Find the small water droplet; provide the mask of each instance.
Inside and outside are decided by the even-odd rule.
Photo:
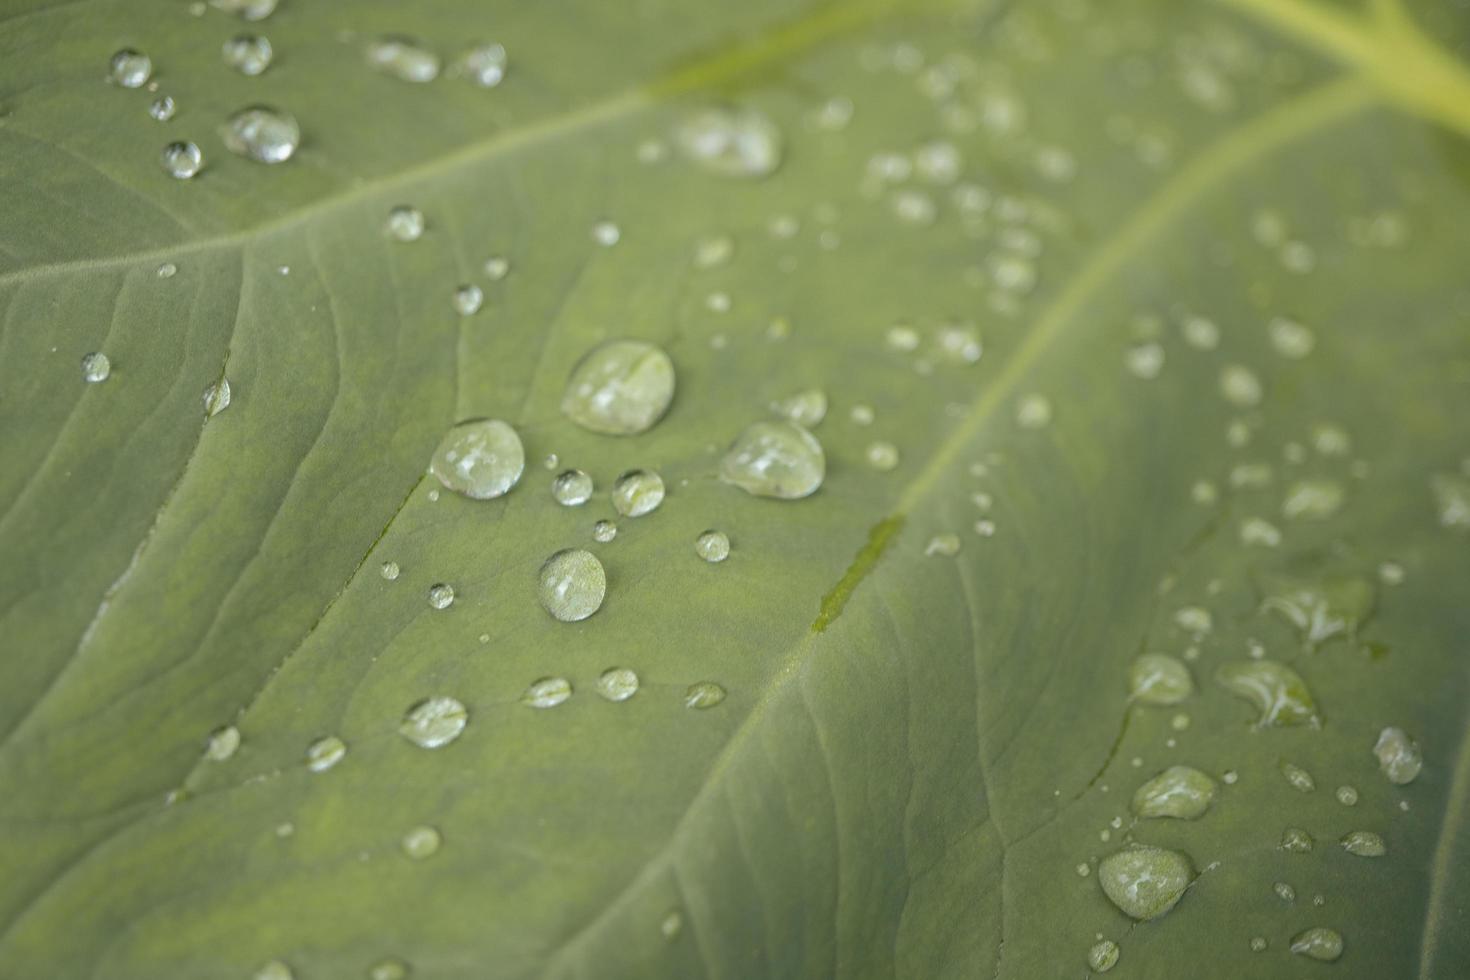
[[[1295,901],[1296,897],[1295,889],[1289,883],[1277,881],[1273,886],[1273,891],[1282,901],[1290,903]]]
[[[428,600],[431,607],[437,610],[443,610],[449,608],[455,600],[455,591],[452,585],[444,583],[438,583],[431,586],[428,592]]]
[[[510,263],[508,259],[496,255],[486,260],[483,267],[486,275],[491,281],[500,281],[506,278],[510,270]]]
[[[439,57],[415,39],[401,36],[385,36],[369,43],[365,51],[366,60],[371,67],[406,82],[415,83],[426,83],[438,78],[441,65]]]
[[[390,581],[396,580],[400,574],[400,567],[398,563],[394,561],[385,561],[380,567],[380,573],[383,579]]]
[[[234,14],[242,19],[249,21],[260,21],[270,16],[277,7],[279,0],[209,0],[210,5],[219,10]]]
[[[549,708],[561,705],[572,696],[572,686],[565,678],[557,677],[541,678],[531,684],[521,697],[521,703],[534,708]]]
[[[442,840],[441,834],[436,828],[429,826],[418,826],[408,831],[402,839],[401,846],[405,855],[413,860],[423,860],[436,854],[440,848]]]
[[[676,909],[668,913],[660,923],[660,933],[667,939],[673,939],[681,931],[682,925],[682,916]]]
[[[1251,517],[1241,521],[1239,528],[1239,536],[1242,543],[1248,545],[1266,547],[1276,547],[1281,543],[1282,533],[1275,525],[1259,517]]]
[[[1089,950],[1087,958],[1088,964],[1091,969],[1099,973],[1105,973],[1112,969],[1118,962],[1120,955],[1120,949],[1116,942],[1109,940],[1101,940],[1093,945]]]
[[[1359,794],[1355,787],[1348,785],[1342,785],[1337,788],[1335,792],[1336,799],[1341,805],[1350,807],[1356,805],[1359,799]]]
[[[723,701],[727,695],[725,689],[717,683],[706,681],[691,684],[687,689],[684,696],[684,703],[686,707],[694,709],[706,709],[714,707]]]
[[[467,710],[463,703],[452,697],[440,695],[418,701],[408,709],[399,727],[399,733],[410,741],[425,749],[434,749],[442,747],[456,740],[466,728],[468,717]]]
[[[580,549],[564,549],[550,556],[540,568],[538,598],[544,609],[555,618],[563,622],[575,622],[587,619],[601,608],[606,592],[606,573],[600,560],[590,552]]]
[[[1259,406],[1264,397],[1264,388],[1257,375],[1249,368],[1239,364],[1228,364],[1221,370],[1219,385],[1222,396],[1231,404],[1243,408]]]
[[[1403,729],[1393,726],[1383,728],[1373,748],[1381,770],[1394,785],[1405,785],[1414,781],[1422,769],[1422,755],[1417,745]]]
[[[261,163],[274,164],[289,160],[299,146],[301,135],[299,125],[291,114],[266,105],[255,105],[234,113],[219,130],[222,141],[231,152]]]
[[[203,394],[203,405],[207,417],[213,417],[228,408],[231,402],[232,394],[230,383],[227,378],[222,378],[207,387]]]
[[[925,546],[924,553],[925,557],[952,557],[958,554],[961,548],[961,542],[959,536],[952,533],[944,533],[933,536]]]
[[[1341,935],[1334,930],[1324,927],[1314,927],[1305,930],[1294,936],[1290,943],[1291,952],[1316,960],[1330,962],[1339,959],[1343,953],[1344,944]]]
[[[1311,329],[1293,320],[1283,317],[1276,317],[1269,323],[1268,330],[1271,344],[1278,354],[1291,359],[1301,359],[1307,357],[1315,348],[1315,336]]]
[[[163,95],[154,99],[150,104],[148,110],[150,117],[159,122],[165,122],[172,119],[176,113],[177,109],[175,101],[171,96]]]
[[[1031,394],[1021,398],[1017,403],[1016,412],[1016,420],[1018,425],[1025,429],[1036,430],[1046,427],[1052,419],[1052,408],[1049,400],[1040,394]]]
[[[740,178],[761,178],[773,173],[780,165],[782,154],[782,137],[779,128],[763,114],[751,108],[711,107],[693,112],[681,122],[674,132],[674,142],[685,155],[704,171],[718,176]]]
[[[609,543],[614,540],[618,532],[617,526],[614,522],[604,519],[596,522],[593,527],[592,534],[594,540],[600,543]]]
[[[1431,478],[1430,485],[1435,499],[1440,524],[1444,527],[1462,529],[1470,528],[1470,480],[1464,479],[1454,476],[1440,474]]]
[[[673,363],[664,351],[651,343],[634,340],[616,340],[598,346],[583,357],[572,370],[561,404],[563,413],[581,427],[601,434],[630,435],[646,431],[659,421],[668,409],[675,390],[675,375]]]
[[[1197,350],[1213,350],[1219,345],[1220,333],[1219,327],[1212,321],[1202,316],[1189,316],[1184,319],[1180,326],[1181,332],[1186,343]]]
[[[483,88],[492,88],[498,86],[504,79],[508,66],[507,50],[499,43],[485,43],[477,46],[466,52],[459,62],[460,71],[476,85]]]
[[[648,514],[659,507],[665,497],[665,485],[658,473],[648,470],[631,470],[620,475],[612,486],[611,499],[616,511],[626,517],[638,517]]]
[[[1349,853],[1362,857],[1379,857],[1386,854],[1386,845],[1381,835],[1370,831],[1359,830],[1350,832],[1341,839],[1341,845]]]
[[[407,963],[396,958],[388,958],[377,962],[371,966],[368,972],[368,980],[407,980],[410,975],[410,969]]]
[[[604,247],[611,247],[617,244],[621,238],[621,231],[618,225],[612,221],[604,220],[594,224],[591,234],[594,242]]]
[[[1341,483],[1327,478],[1309,478],[1296,481],[1288,490],[1282,504],[1282,514],[1289,519],[1323,520],[1331,517],[1337,513],[1346,497]]]
[[[551,490],[553,498],[560,504],[568,507],[581,506],[589,500],[594,490],[594,482],[591,476],[585,472],[577,469],[570,469],[560,473],[553,479]]]
[[[597,692],[605,699],[614,702],[623,702],[634,696],[639,689],[639,678],[633,670],[625,668],[611,668],[602,673],[597,682]]]
[[[474,499],[492,499],[503,495],[515,486],[523,473],[525,462],[524,447],[516,431],[506,422],[491,419],[466,422],[452,428],[441,441],[432,458],[429,470],[447,489]]]
[[[1213,617],[1209,610],[1199,606],[1191,606],[1178,609],[1174,616],[1175,623],[1182,629],[1198,637],[1211,632],[1213,625]]]
[[[1132,346],[1125,351],[1124,364],[1129,373],[1141,379],[1150,380],[1158,377],[1162,371],[1165,361],[1165,350],[1159,343],[1148,342]]]
[[[294,974],[287,964],[279,960],[272,960],[262,965],[255,973],[252,980],[294,980]]]
[[[697,537],[695,544],[695,550],[697,555],[706,562],[713,563],[723,562],[730,554],[730,543],[728,537],[723,532],[716,530],[706,530]]]
[[[230,725],[217,729],[209,735],[204,755],[207,760],[218,762],[224,762],[233,756],[241,744],[241,734],[236,726]]]
[[[1312,851],[1314,843],[1310,834],[1301,828],[1287,827],[1283,832],[1281,842],[1279,846],[1282,850],[1292,853],[1308,853]]]
[[[1177,765],[1165,770],[1143,784],[1135,793],[1132,800],[1132,809],[1138,816],[1146,818],[1161,818],[1196,819],[1205,814],[1213,801],[1216,789],[1214,782],[1208,775],[1193,767]]]
[[[1254,705],[1259,711],[1256,727],[1282,727],[1304,725],[1318,726],[1320,722],[1315,703],[1306,683],[1296,671],[1275,661],[1262,659],[1227,663],[1218,668],[1215,679],[1227,690]]]
[[[1135,659],[1130,669],[1129,682],[1130,694],[1133,699],[1147,704],[1170,705],[1183,701],[1193,693],[1194,687],[1188,668],[1179,659],[1163,654],[1144,654]]]
[[[865,458],[869,465],[874,469],[881,472],[891,471],[897,467],[899,462],[899,451],[893,443],[885,441],[878,441],[870,443],[865,452]]]
[[[807,430],[791,422],[756,422],[748,426],[736,439],[721,461],[721,479],[756,496],[784,499],[799,499],[814,493],[821,485],[825,476],[825,456],[819,441]]]
[[[1180,852],[1144,845],[1135,845],[1104,858],[1098,865],[1098,878],[1106,895],[1121,910],[1135,920],[1151,920],[1168,912],[1183,896],[1193,877],[1193,868],[1188,858]]]
[[[308,746],[307,753],[307,765],[311,772],[323,772],[333,767],[340,762],[347,752],[347,746],[341,739],[335,736],[328,736],[315,741]]]
[[[166,145],[160,155],[160,164],[166,173],[178,179],[191,179],[201,170],[203,161],[202,152],[195,143],[187,141],[175,141]]]
[[[1294,789],[1304,793],[1315,791],[1316,787],[1315,781],[1311,774],[1305,769],[1283,760],[1280,764],[1280,770],[1286,780]]]
[[[269,40],[263,36],[251,34],[240,34],[225,42],[222,49],[222,57],[227,66],[247,76],[259,76],[270,66],[273,56],[273,49]]]
[[[1252,938],[1249,943],[1250,949],[1255,952],[1260,952],[1265,951],[1268,947],[1268,941],[1263,937],[1258,936]]]
[[[414,242],[420,239],[426,228],[426,220],[421,210],[411,205],[399,205],[390,209],[386,223],[387,235],[400,242]]]
[[[142,87],[151,78],[152,68],[151,59],[145,54],[132,49],[123,48],[114,53],[109,62],[109,72],[108,77],[111,82],[125,88],[134,89]]]
[[[463,284],[456,288],[453,295],[453,305],[456,311],[462,316],[472,316],[482,308],[484,297],[483,291],[479,286],[472,284]]]
[[[787,420],[808,429],[815,427],[824,419],[828,409],[828,397],[822,389],[813,388],[801,391],[772,404],[772,409]]]
[[[110,377],[111,365],[109,357],[101,352],[93,352],[85,355],[81,360],[81,367],[84,380],[88,383],[99,383],[105,381]]]

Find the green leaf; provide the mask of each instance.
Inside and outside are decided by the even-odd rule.
[[[256,25],[179,3],[13,0],[0,18],[0,829],[0,978],[241,978],[277,960],[301,979],[360,976],[392,957],[421,977],[1084,977],[1099,937],[1120,947],[1111,977],[1455,977],[1470,973],[1470,757],[1464,641],[1470,633],[1470,304],[1462,251],[1470,208],[1470,33],[1457,6],[1315,0],[546,4],[289,0]],[[645,339],[669,353],[678,382],[668,413],[641,435],[591,433],[562,414],[566,379],[586,352],[611,338]],[[720,479],[723,449],[783,398],[824,391],[825,482],[801,500],[760,499]],[[488,501],[453,494],[425,471],[452,425],[486,417],[514,425],[528,458],[518,486]],[[775,172],[732,176],[681,149],[678,127],[721,106],[780,132]],[[450,65],[475,42],[505,45],[507,78],[487,90],[447,70],[420,86],[371,69],[363,46],[385,34],[413,34]],[[566,547],[592,550],[606,569],[606,601],[589,619],[560,623],[537,602],[543,561]],[[270,167],[231,154],[216,132],[229,113],[256,103],[288,109],[304,133],[294,158]],[[1175,765],[1208,800],[1196,819],[1132,816],[1138,788]],[[657,471],[668,496],[651,514],[620,518],[608,493],[621,472]],[[269,36],[276,63],[249,79],[224,66],[219,46],[243,30]],[[1192,680],[1130,701],[1132,665],[1144,653],[1175,657]],[[1424,754],[1412,783],[1389,782],[1373,749],[1392,725]],[[151,56],[158,93],[104,83],[111,53],[128,46]],[[1179,853],[1162,888],[1113,904],[1129,874],[1159,851]],[[176,181],[158,165],[163,145],[187,138],[203,148],[201,173]],[[1293,937],[1320,926],[1342,936],[1333,967],[1291,953]],[[589,504],[559,506],[549,484],[567,466],[596,480]],[[421,240],[396,242],[384,226],[401,204],[427,216]],[[634,670],[639,690],[622,701],[597,693],[607,669]],[[694,543],[709,528],[729,535],[728,559],[701,562]],[[203,391],[224,379],[232,398],[207,419]],[[107,354],[108,379],[85,383],[81,357]],[[461,285],[483,290],[478,313],[455,310]],[[1309,854],[1279,846],[1289,827],[1316,840]],[[163,93],[179,107],[166,123],[146,110]]]

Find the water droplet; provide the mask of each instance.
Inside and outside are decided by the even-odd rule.
[[[474,499],[491,499],[501,496],[514,487],[521,477],[525,463],[524,447],[515,430],[505,422],[498,420],[479,420],[458,424],[446,434],[433,455],[429,470],[447,489]]]
[[[808,429],[815,427],[823,421],[828,409],[828,398],[823,390],[814,388],[800,391],[772,405],[773,410],[789,421]]]
[[[386,561],[380,567],[380,571],[382,578],[388,581],[394,581],[399,577],[401,569],[398,563],[393,561]]]
[[[1132,346],[1125,351],[1124,360],[1126,369],[1136,377],[1147,380],[1157,378],[1162,371],[1165,361],[1165,350],[1159,343],[1149,342]]]
[[[1104,973],[1112,969],[1119,960],[1120,952],[1118,945],[1113,940],[1101,940],[1092,946],[1089,950],[1087,958],[1088,964],[1091,969],[1099,973]]]
[[[617,525],[613,522],[608,520],[599,520],[594,524],[592,534],[594,540],[600,543],[608,543],[614,540],[618,531]]]
[[[1261,518],[1251,517],[1242,521],[1239,528],[1239,536],[1242,543],[1247,545],[1267,547],[1277,547],[1283,538],[1281,532],[1276,526]]]
[[[1040,394],[1032,394],[1022,397],[1017,404],[1016,413],[1017,424],[1023,428],[1033,430],[1044,428],[1049,424],[1052,418],[1052,409],[1049,400]]]
[[[408,831],[402,839],[401,846],[405,855],[414,860],[422,860],[432,856],[438,852],[442,841],[441,833],[432,826],[418,826]]]
[[[1350,853],[1362,857],[1379,857],[1386,854],[1386,845],[1381,835],[1368,831],[1358,830],[1346,834],[1341,840],[1342,847]]]
[[[717,683],[706,681],[691,684],[687,689],[684,696],[684,703],[686,707],[694,709],[706,709],[716,706],[726,698],[726,690]]]
[[[643,341],[619,340],[606,343],[587,353],[573,369],[561,403],[562,412],[583,428],[603,434],[627,435],[645,432],[661,419],[669,407],[675,388],[674,366],[666,353],[655,345]]]
[[[1135,845],[1104,858],[1098,865],[1098,879],[1106,895],[1121,910],[1135,920],[1151,920],[1168,912],[1183,896],[1193,877],[1193,868],[1188,858],[1180,852],[1144,845]]]
[[[1378,737],[1373,750],[1379,762],[1380,769],[1391,782],[1397,785],[1405,785],[1412,782],[1419,774],[1422,768],[1422,756],[1416,743],[1401,728],[1390,726],[1384,728]]]
[[[371,966],[368,973],[368,980],[406,980],[410,975],[410,968],[404,961],[394,958],[389,958],[379,961]]]
[[[1307,580],[1283,573],[1274,573],[1263,577],[1262,583],[1267,594],[1261,607],[1276,614],[1296,628],[1304,645],[1311,650],[1338,636],[1352,637],[1358,627],[1372,611],[1375,599],[1375,587],[1367,579],[1356,577],[1335,577]]]
[[[270,66],[273,56],[273,50],[270,41],[262,36],[250,34],[240,34],[223,43],[222,56],[225,64],[246,76],[258,76]]]
[[[308,746],[307,753],[307,765],[311,772],[323,772],[335,766],[345,755],[347,751],[347,745],[341,739],[335,736],[328,736],[315,741]]]
[[[1280,770],[1285,778],[1292,787],[1300,792],[1306,793],[1315,791],[1316,787],[1315,780],[1307,770],[1288,762],[1282,761],[1280,765]]]
[[[1194,687],[1188,668],[1177,658],[1161,654],[1144,654],[1135,659],[1130,669],[1129,682],[1130,694],[1133,699],[1147,704],[1170,705],[1183,701],[1193,693]]]
[[[231,725],[217,729],[209,735],[204,755],[207,760],[218,762],[224,762],[233,756],[241,744],[241,734],[235,726]]]
[[[414,83],[427,83],[437,78],[440,71],[440,59],[436,54],[424,47],[415,39],[399,36],[387,36],[372,41],[367,47],[365,53],[368,64],[375,69],[404,81]]]
[[[166,173],[178,179],[191,179],[202,169],[202,151],[195,143],[187,141],[175,141],[166,145],[160,155],[160,164]]]
[[[504,279],[510,271],[509,259],[497,256],[487,259],[484,265],[485,274],[490,280],[498,282]]]
[[[665,497],[665,484],[657,472],[646,470],[631,470],[618,477],[612,488],[611,497],[614,508],[620,514],[627,517],[638,517],[648,514],[659,507]]]
[[[592,239],[598,244],[604,247],[612,247],[620,241],[621,233],[619,226],[611,221],[604,220],[596,223],[592,229]]]
[[[1132,799],[1132,809],[1139,817],[1160,818],[1196,819],[1205,814],[1214,799],[1215,787],[1214,780],[1194,767],[1176,765],[1165,770],[1139,787]]]
[[[694,112],[683,120],[674,133],[674,141],[683,153],[705,171],[722,177],[759,178],[773,173],[780,165],[782,153],[782,137],[779,128],[763,114],[751,108],[711,107]]]
[[[1302,519],[1321,520],[1336,515],[1345,497],[1342,485],[1334,480],[1323,478],[1310,478],[1297,481],[1290,487],[1282,504],[1282,514],[1289,519]]]
[[[171,96],[163,95],[154,99],[150,104],[148,110],[150,117],[159,122],[165,122],[173,118],[177,110],[175,101]]]
[[[534,708],[551,708],[562,704],[572,696],[572,688],[570,682],[560,677],[548,677],[539,679],[531,684],[521,697],[521,703]]]
[[[933,536],[926,545],[924,552],[925,557],[952,557],[958,554],[961,548],[961,542],[959,536],[952,533],[946,533]]]
[[[1314,927],[1302,931],[1292,938],[1290,945],[1291,952],[1316,960],[1330,962],[1339,959],[1343,952],[1344,944],[1341,935],[1334,930],[1324,927]]]
[[[1254,705],[1260,711],[1256,727],[1282,727],[1308,724],[1315,727],[1320,724],[1313,698],[1301,676],[1289,667],[1271,660],[1226,662],[1216,673],[1216,679],[1225,689]]]
[[[575,622],[587,619],[601,608],[606,592],[606,573],[600,560],[590,552],[580,549],[565,549],[555,553],[544,562],[540,569],[538,598],[543,608],[555,618],[563,622]]]
[[[101,352],[93,352],[85,355],[81,360],[81,366],[84,380],[89,383],[97,383],[105,381],[110,377],[111,365],[109,357]]]
[[[1301,828],[1289,827],[1283,831],[1280,848],[1285,851],[1293,853],[1308,853],[1312,851],[1314,842],[1310,834]]]
[[[294,975],[289,966],[280,960],[273,960],[264,964],[255,972],[253,980],[294,980]]]
[[[1219,381],[1220,393],[1229,403],[1238,407],[1246,408],[1258,406],[1264,398],[1264,389],[1258,377],[1251,369],[1239,364],[1229,364],[1222,369]]]
[[[1293,320],[1278,316],[1269,323],[1268,330],[1271,344],[1280,355],[1292,359],[1302,359],[1309,355],[1315,347],[1315,336],[1311,329]]]
[[[866,426],[872,424],[875,419],[875,413],[871,406],[863,404],[857,404],[852,407],[849,414],[851,421],[855,424],[862,426]]]
[[[301,135],[299,125],[291,114],[265,105],[256,105],[241,110],[232,115],[221,128],[220,135],[223,143],[230,151],[255,161],[267,164],[276,164],[290,159],[299,146]]]
[[[624,702],[635,695],[639,687],[639,678],[633,670],[625,668],[611,668],[602,673],[597,682],[597,692],[605,699],[614,702]]]
[[[437,610],[443,610],[451,606],[455,599],[455,591],[452,585],[444,583],[438,583],[431,586],[428,592],[428,600],[431,607]]]
[[[216,9],[233,14],[247,21],[257,21],[265,19],[273,13],[278,4],[279,0],[209,0],[210,5]]]
[[[452,697],[440,695],[418,701],[408,709],[399,727],[399,733],[410,741],[425,749],[436,749],[455,741],[465,729],[468,719],[467,710],[463,703]]]
[[[228,408],[231,402],[232,394],[230,383],[227,378],[222,378],[207,387],[203,394],[203,405],[207,417],[213,417]]]
[[[723,532],[716,530],[706,530],[697,537],[695,544],[695,550],[697,555],[706,562],[713,563],[724,562],[730,553],[730,543],[728,537]]]
[[[390,237],[400,242],[414,242],[420,239],[426,228],[426,221],[422,211],[412,205],[400,205],[392,208],[389,212],[386,224],[386,231]]]
[[[471,284],[463,284],[456,288],[453,295],[453,305],[456,311],[462,316],[472,316],[482,308],[484,297],[483,291],[479,286]]]
[[[1174,618],[1175,623],[1182,629],[1197,636],[1209,633],[1213,626],[1213,618],[1209,610],[1199,606],[1181,607],[1176,612]]]
[[[682,917],[676,909],[668,913],[660,923],[660,933],[667,939],[673,939],[681,931],[682,925]]]
[[[1445,527],[1462,529],[1470,528],[1470,480],[1441,474],[1431,478],[1431,488],[1436,502],[1440,524]]]
[[[1285,882],[1276,882],[1273,886],[1273,891],[1282,901],[1290,903],[1295,901],[1296,897],[1295,889],[1289,884]]]
[[[594,482],[591,476],[585,472],[577,469],[570,469],[560,473],[552,480],[552,497],[561,505],[570,507],[584,505],[590,498],[594,490]]]
[[[125,48],[114,53],[110,59],[108,77],[111,82],[125,88],[134,89],[142,87],[151,77],[152,67],[151,59],[147,55],[132,49]]]
[[[1359,799],[1359,794],[1355,787],[1348,785],[1343,785],[1338,787],[1335,793],[1336,798],[1339,803],[1344,806],[1355,806]]]
[[[763,422],[748,425],[731,446],[721,462],[721,479],[756,496],[786,499],[800,499],[814,493],[821,485],[825,476],[825,456],[819,442],[808,430],[790,422]]]
[[[884,441],[877,441],[869,444],[865,452],[865,457],[869,465],[876,470],[883,472],[891,471],[896,468],[899,462],[899,452],[896,446],[890,442]]]
[[[504,79],[508,65],[507,50],[499,43],[485,43],[477,46],[468,51],[459,62],[461,72],[475,84],[483,88],[492,88],[498,86]]]
[[[1220,329],[1212,320],[1199,316],[1189,316],[1182,321],[1180,329],[1186,343],[1193,348],[1200,350],[1213,350],[1218,346],[1220,338]]]

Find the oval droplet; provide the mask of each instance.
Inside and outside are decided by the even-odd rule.
[[[253,980],[294,980],[294,974],[287,964],[279,960],[272,960],[264,964],[255,972]]]
[[[1105,973],[1112,969],[1119,960],[1120,950],[1117,944],[1110,940],[1101,940],[1090,948],[1087,959],[1090,968],[1099,973]]]
[[[613,506],[622,516],[639,517],[651,512],[659,507],[665,497],[665,484],[657,472],[643,470],[632,470],[621,475],[614,484],[611,495]]]
[[[761,421],[748,425],[731,446],[721,462],[721,479],[756,496],[784,499],[806,498],[820,488],[825,476],[825,457],[820,443],[809,431],[793,423]]]
[[[443,610],[452,605],[455,599],[455,591],[452,585],[445,583],[435,583],[428,591],[428,600],[431,607],[437,610]]]
[[[1132,809],[1138,816],[1146,818],[1172,818],[1193,820],[1203,816],[1213,801],[1216,789],[1214,781],[1204,773],[1190,766],[1176,765],[1165,770],[1139,787],[1132,798]]]
[[[563,677],[548,677],[537,680],[530,685],[521,697],[521,703],[534,708],[552,708],[565,702],[572,696],[572,685]]]
[[[213,417],[229,407],[232,397],[232,392],[229,380],[224,377],[207,387],[203,394],[204,409],[207,417]]]
[[[765,115],[751,108],[711,107],[693,112],[681,122],[674,134],[674,141],[683,153],[704,171],[718,176],[738,178],[760,178],[770,175],[779,167],[782,156],[782,135],[780,129]]]
[[[594,490],[594,482],[591,476],[584,471],[574,469],[561,472],[552,481],[552,495],[556,502],[567,507],[581,506],[589,500]]]
[[[1298,791],[1305,793],[1315,791],[1316,785],[1313,776],[1305,769],[1283,760],[1280,764],[1280,769],[1284,777],[1291,786]]]
[[[896,468],[899,462],[899,451],[893,443],[885,441],[877,441],[869,444],[865,452],[865,459],[871,467],[880,472],[889,472]]]
[[[241,156],[266,164],[276,164],[290,159],[299,146],[301,135],[299,125],[291,114],[269,106],[255,105],[241,110],[232,115],[221,128],[220,136],[227,149]]]
[[[1310,834],[1301,828],[1289,827],[1283,831],[1280,848],[1285,851],[1292,853],[1309,853],[1313,850],[1314,842]]]
[[[482,308],[484,297],[483,291],[479,286],[472,284],[464,284],[457,287],[453,295],[453,305],[456,311],[462,316],[472,316]]]
[[[430,82],[438,77],[441,65],[439,57],[415,39],[402,36],[387,36],[372,41],[367,47],[365,53],[368,64],[377,70],[406,82],[420,84]]]
[[[538,597],[543,608],[556,619],[566,623],[585,620],[600,609],[606,593],[606,576],[604,567],[596,555],[581,549],[565,549],[550,556],[540,568]]]
[[[822,422],[828,412],[828,397],[822,389],[813,388],[800,391],[772,405],[773,409],[787,420],[809,430]]]
[[[722,562],[728,558],[730,551],[729,537],[720,531],[711,529],[705,531],[698,536],[695,543],[695,550],[697,555],[706,562],[713,563]]]
[[[430,472],[448,489],[472,499],[492,499],[503,495],[515,486],[523,473],[525,462],[524,447],[516,431],[504,421],[491,419],[466,422],[452,428],[441,441],[431,461]]]
[[[247,76],[259,76],[270,66],[273,56],[273,49],[269,40],[262,36],[251,34],[240,34],[223,43],[222,56],[227,66]]]
[[[389,581],[393,581],[397,579],[401,572],[399,564],[394,561],[385,561],[380,567],[380,573],[383,579]]]
[[[346,755],[347,745],[339,738],[335,736],[328,736],[315,741],[308,746],[307,753],[307,764],[310,771],[319,773],[331,769]]]
[[[195,143],[187,141],[175,141],[166,145],[160,155],[160,164],[164,171],[174,178],[184,180],[193,178],[202,168],[202,151]]]
[[[1300,932],[1291,939],[1290,948],[1292,953],[1320,961],[1329,962],[1339,959],[1343,953],[1344,945],[1341,935],[1334,930],[1324,927],[1313,927]]]
[[[726,698],[726,690],[720,685],[714,682],[704,681],[690,685],[685,692],[684,703],[686,707],[694,709],[709,709],[719,704]]]
[[[415,703],[407,711],[399,727],[399,733],[412,742],[426,749],[435,749],[449,744],[458,738],[467,726],[468,714],[464,705],[455,698],[446,696],[434,696]]]
[[[204,754],[206,759],[216,762],[223,762],[232,757],[238,749],[242,741],[240,732],[235,726],[231,725],[214,730],[209,736]]]
[[[407,980],[410,975],[410,968],[405,962],[396,958],[389,958],[379,961],[370,967],[368,974],[368,980]]]
[[[1382,729],[1373,749],[1381,770],[1389,781],[1397,785],[1405,785],[1412,782],[1419,774],[1422,768],[1422,756],[1417,745],[1401,728],[1390,726]]]
[[[1341,845],[1347,852],[1361,857],[1379,857],[1386,854],[1386,845],[1381,835],[1370,831],[1359,830],[1350,832],[1341,839]]]
[[[173,118],[177,110],[176,102],[170,95],[161,95],[153,100],[150,104],[148,110],[150,117],[159,122],[166,122]]]
[[[106,354],[99,352],[93,352],[85,355],[81,360],[81,365],[84,381],[88,383],[99,383],[105,381],[110,377],[111,367],[110,359]]]
[[[407,857],[414,860],[422,860],[432,856],[438,852],[442,841],[441,833],[435,828],[430,826],[418,826],[408,831],[404,836],[401,842],[402,850]]]
[[[1150,920],[1163,915],[1175,906],[1183,896],[1193,877],[1193,868],[1188,858],[1180,852],[1144,845],[1136,845],[1108,856],[1099,863],[1097,877],[1107,897],[1122,911],[1135,920]]]
[[[1225,689],[1254,705],[1259,713],[1256,727],[1284,727],[1320,724],[1314,700],[1305,682],[1297,672],[1282,664],[1265,659],[1226,663],[1216,672],[1216,679]]]
[[[278,4],[279,0],[209,0],[210,5],[219,10],[234,14],[242,19],[249,21],[257,21],[265,19],[273,13]]]
[[[629,435],[646,431],[661,419],[670,405],[675,389],[675,373],[672,361],[662,349],[650,343],[636,340],[616,340],[600,345],[585,355],[572,370],[561,404],[563,413],[581,427],[600,434]]]
[[[639,678],[635,672],[626,668],[611,668],[601,674],[597,683],[597,691],[605,699],[614,702],[624,702],[635,695],[639,687]]]
[[[114,53],[109,62],[108,80],[124,88],[134,89],[139,88],[146,84],[151,76],[152,62],[148,55],[132,49],[124,48]]]
[[[1187,667],[1177,658],[1161,654],[1145,654],[1135,659],[1130,669],[1129,682],[1131,698],[1147,704],[1164,705],[1177,704],[1190,696],[1195,688]]]
[[[426,229],[426,220],[422,212],[418,208],[408,205],[400,205],[392,208],[389,212],[386,224],[387,235],[397,241],[407,243],[419,240]]]

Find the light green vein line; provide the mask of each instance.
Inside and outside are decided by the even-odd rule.
[[[1456,762],[1449,789],[1448,799],[1437,843],[1429,870],[1430,889],[1424,926],[1421,936],[1418,980],[1436,980],[1434,969],[1437,953],[1440,947],[1442,927],[1463,928],[1464,909],[1450,908],[1447,887],[1452,877],[1457,841],[1463,835],[1470,833],[1470,725],[1467,726],[1457,750]],[[1444,920],[1457,915],[1461,918],[1459,922]]]

